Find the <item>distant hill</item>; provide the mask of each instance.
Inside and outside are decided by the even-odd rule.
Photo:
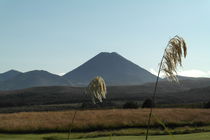
[[[194,77],[182,76],[178,75],[177,78],[180,80],[191,80],[202,79],[200,78],[204,79],[206,78],[200,77],[198,78]]]
[[[80,87],[60,86],[53,86],[49,87],[37,87],[19,90],[9,91],[0,91],[0,106],[4,107],[9,106],[39,105],[54,104],[66,104],[73,103],[84,102],[91,99],[84,94],[85,88]],[[168,81],[161,81],[158,86],[157,93],[157,103],[164,104],[175,104],[196,103],[200,103],[205,102],[210,100],[210,87],[208,84],[210,83],[210,79],[201,80],[199,85],[199,81],[193,80],[188,80],[180,81],[181,84],[166,82]],[[134,101],[143,102],[146,98],[150,98],[154,89],[154,83],[147,84],[136,86],[109,86],[107,89],[108,92],[106,101],[113,102],[113,103],[117,102],[121,102]]]
[[[180,92],[178,92],[172,95],[175,97],[176,97],[176,101],[172,102],[173,103],[180,103],[184,104],[189,103],[196,103],[200,102],[201,103],[210,101],[210,86],[206,87],[198,88],[194,88],[186,91]]]
[[[177,75],[177,79],[180,80],[193,80],[204,79],[208,79],[210,78],[200,77],[193,77],[183,76]],[[167,81],[167,78],[163,78],[163,79],[160,80],[162,81]]]
[[[152,74],[146,70],[142,68],[128,60],[118,54],[114,52],[112,53],[102,52],[72,71],[64,75],[63,77],[72,81],[73,84],[77,86],[79,85],[83,86],[88,84],[94,77],[98,76],[102,76],[105,80],[108,86],[109,85],[140,85],[148,82],[152,82],[155,81],[156,76]]]
[[[171,82],[164,78],[164,79],[159,81],[158,86],[159,90],[160,88],[163,89],[161,88],[165,89],[168,89],[172,91],[176,91],[179,90],[179,91],[192,89],[195,88],[200,88],[210,86],[210,78],[199,78],[189,77],[185,77],[177,76],[179,80],[179,82],[178,83],[174,82]],[[154,83],[147,83],[144,85],[150,86],[154,85]]]
[[[79,87],[87,86],[92,79],[97,76],[102,76],[105,80],[106,84],[109,86],[134,86],[144,85],[144,87],[149,88],[153,87],[156,79],[156,76],[118,54],[114,52],[110,53],[102,52],[75,69],[67,73],[63,76],[56,75],[42,70],[36,70],[23,73],[15,70],[11,70],[7,72],[0,74],[0,91],[9,90],[14,90],[28,88],[32,87],[51,86],[70,86],[68,85]],[[178,76],[181,82],[178,84],[169,83],[166,79],[160,79],[159,88],[160,90],[161,88],[165,91],[169,90],[172,91],[179,91],[188,90],[192,88],[196,88],[205,87],[210,85],[210,78],[198,78]]]
[[[87,86],[92,79],[97,76],[102,76],[105,80],[107,85],[113,85],[111,86],[122,85],[140,85],[149,82],[154,82],[157,77],[146,70],[142,68],[114,52],[112,53],[102,52],[97,55],[88,61],[72,71],[62,76],[55,75],[50,73],[46,71],[40,71],[36,70],[24,73],[19,72],[14,70],[9,71],[0,75],[0,90],[11,90],[27,88],[41,86],[59,86],[70,85],[71,80],[71,85],[78,86]]]
[[[52,74],[46,71],[39,70],[35,70],[33,71],[28,72],[24,73],[21,73],[14,77],[7,80],[3,81],[0,82],[0,90],[11,90],[27,88],[31,87],[44,86],[65,85],[70,85],[69,81],[64,78],[54,74]]]
[[[79,100],[81,100],[82,94],[84,90],[83,88],[77,87],[57,86],[52,86],[48,87],[36,87],[18,90],[10,91],[0,91],[0,106],[4,107],[9,106],[14,106],[31,105],[39,105],[52,104],[67,103],[72,102],[76,102]]]
[[[8,80],[15,77],[20,74],[23,73],[15,70],[11,70],[4,73],[1,73],[0,76],[0,82],[3,81]]]

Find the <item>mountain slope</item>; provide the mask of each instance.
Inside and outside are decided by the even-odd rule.
[[[0,82],[0,90],[9,90],[20,89],[32,87],[42,86],[46,86],[63,85],[69,85],[69,84],[68,80],[64,79],[64,78],[57,75],[52,74],[46,71],[45,71],[33,70],[35,71],[25,72],[27,73],[22,73],[18,75],[17,76],[5,81]]]
[[[83,102],[87,101],[92,99],[84,94],[85,88],[80,87],[60,86],[53,86],[51,87],[37,87],[26,89],[11,91],[0,91],[0,107],[17,106],[39,105],[52,104],[65,104]],[[210,100],[210,86],[204,87],[198,85],[199,88],[192,89],[188,84],[193,83],[191,87],[193,87],[198,81],[194,83],[193,82],[185,81],[186,85],[187,86],[183,85],[183,88],[180,88],[179,85],[175,86],[171,83],[166,84],[161,82],[160,83],[157,90],[157,97],[156,104],[178,104],[199,103],[206,102]],[[107,97],[105,101],[115,102],[118,104],[120,100],[120,102],[135,101],[142,102],[146,99],[151,97],[153,92],[154,87],[154,83],[152,84],[148,84],[136,86],[115,86],[107,87]]]
[[[20,72],[15,70],[11,70],[4,73],[1,73],[0,76],[0,82],[3,81],[8,80],[15,77],[16,76],[22,73]]]
[[[181,80],[193,80],[204,79],[208,79],[210,78],[202,77],[190,77],[177,75],[177,79],[180,81]],[[159,81],[168,81],[168,79],[166,78],[164,78]]]
[[[178,91],[187,90],[195,88],[201,88],[205,87],[210,86],[210,78],[202,78],[186,77],[182,77],[178,76],[179,81],[178,83],[174,82],[172,82],[168,81],[165,77],[164,79],[159,81],[158,86],[159,90],[160,88],[164,89],[168,89],[174,91],[172,90]],[[155,83],[147,83],[144,85],[150,86],[154,86]]]
[[[97,76],[102,76],[105,80],[108,85],[137,85],[142,84],[148,82],[152,82],[155,80],[156,76],[128,60],[116,53],[115,52],[111,53],[102,52],[91,59],[82,65],[70,72],[64,75],[63,77],[70,80],[76,85],[87,85],[90,81],[92,79]]]

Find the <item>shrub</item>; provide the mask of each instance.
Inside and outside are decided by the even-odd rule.
[[[204,108],[210,108],[210,101],[206,102],[208,103],[204,103]]]
[[[154,107],[154,103],[153,103],[152,99],[148,98],[143,102],[142,107],[143,108],[149,108]]]
[[[44,137],[43,140],[59,140],[61,138],[50,136],[48,137]]]
[[[131,101],[127,102],[123,105],[124,110],[125,109],[131,109],[131,108],[135,109],[139,107],[138,103]]]

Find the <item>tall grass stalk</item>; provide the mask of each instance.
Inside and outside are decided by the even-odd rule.
[[[152,97],[152,101],[155,106],[155,101],[158,84],[160,75],[160,73],[162,70],[168,80],[179,82],[176,76],[177,72],[176,70],[178,65],[182,66],[182,56],[186,57],[187,53],[187,47],[185,42],[184,39],[178,36],[176,36],[169,40],[169,41],[165,49],[160,63],[157,77]],[[151,106],[148,118],[146,134],[145,140],[147,140],[150,128],[151,119],[153,108],[153,106]]]
[[[70,139],[72,129],[74,121],[76,116],[77,110],[75,110],[71,123],[69,127],[68,140]]]
[[[107,94],[106,85],[104,79],[101,77],[98,76],[94,78],[89,84],[87,88],[85,93],[91,97],[93,103],[96,104],[96,100],[99,100],[101,103],[106,97],[106,92]],[[77,112],[77,110],[75,110],[70,126],[69,125],[68,140],[69,140],[71,135],[73,125]]]

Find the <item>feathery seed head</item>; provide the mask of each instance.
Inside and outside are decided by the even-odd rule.
[[[185,42],[184,39],[178,36],[176,36],[172,38],[168,43],[164,53],[162,66],[161,69],[164,72],[166,77],[170,80],[178,82],[178,80],[176,76],[177,72],[176,70],[178,65],[182,66],[182,58],[184,55],[184,59],[186,57],[187,53],[187,47]]]
[[[99,100],[101,103],[103,98],[104,100],[106,97],[107,89],[106,91],[106,86],[105,82],[103,78],[99,76],[98,76],[94,78],[89,84],[86,90],[86,92],[90,97],[91,95],[92,100],[95,105],[97,99],[98,100]]]

